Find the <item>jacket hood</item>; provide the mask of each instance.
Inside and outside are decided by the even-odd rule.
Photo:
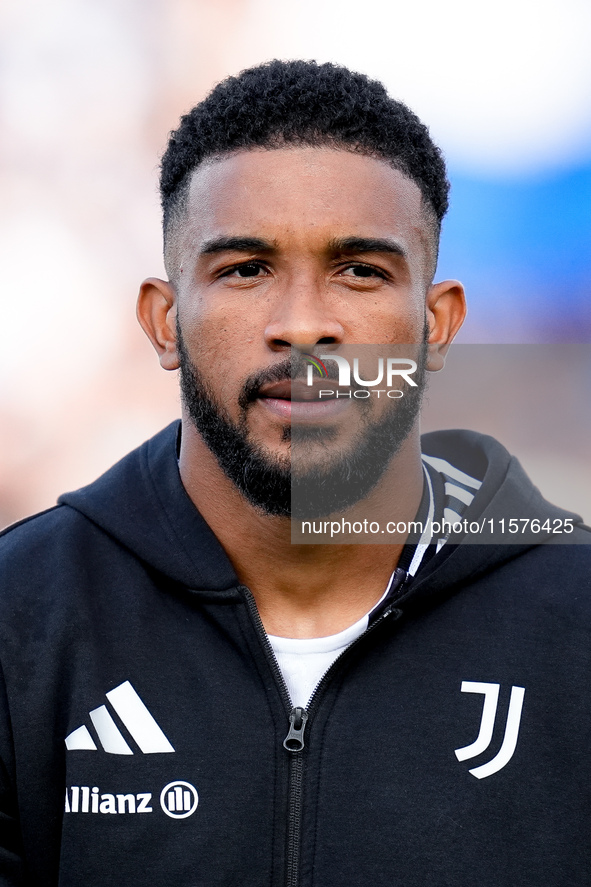
[[[73,509],[95,524],[148,565],[178,583],[195,590],[218,592],[235,588],[238,580],[231,564],[219,542],[186,493],[180,478],[177,459],[177,442],[181,423],[177,421],[130,453],[92,484],[61,496],[57,503]],[[583,522],[579,516],[548,503],[526,475],[517,459],[492,437],[469,431],[456,430],[430,433],[422,437],[423,453],[445,459],[470,476],[482,479],[482,485],[464,519],[536,518],[542,522],[556,518],[571,518],[575,525]],[[436,584],[449,585],[493,568],[547,538],[542,533],[522,544],[459,544],[460,534],[450,537],[446,558],[434,557],[424,571],[424,578],[438,573]],[[492,542],[493,536],[482,540]]]
[[[474,538],[463,533],[451,534],[445,548],[444,569],[438,569],[443,563],[435,557],[421,573],[414,588],[415,593],[428,578],[430,591],[435,592],[454,583],[476,578],[542,543],[591,543],[591,538],[581,516],[548,502],[528,477],[517,458],[513,456],[494,437],[467,430],[448,430],[429,433],[422,436],[422,450],[424,454],[444,459],[470,476],[482,479],[482,485],[462,518],[465,522],[477,521],[483,529]],[[574,528],[573,535],[553,535],[544,531],[512,534],[507,531],[499,533],[499,523],[502,519],[506,528],[511,518],[518,519],[521,530],[521,520],[537,520],[541,526],[547,522],[571,520]]]
[[[70,506],[97,525],[157,571],[190,588],[217,591],[237,586],[238,581],[232,566],[219,542],[188,496],[181,482],[177,458],[177,440],[181,428],[178,420],[131,452],[90,485],[61,496],[57,503]]]

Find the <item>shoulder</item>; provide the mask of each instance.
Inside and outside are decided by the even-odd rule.
[[[57,505],[44,511],[27,517],[7,527],[0,532],[0,569],[9,565],[15,557],[31,557],[33,553],[45,548],[51,548],[65,533],[74,531],[80,523],[72,509],[62,505]]]
[[[53,605],[63,606],[68,590],[79,585],[81,576],[89,573],[92,568],[92,561],[98,558],[101,549],[107,544],[104,533],[95,525],[75,510],[66,505],[59,505],[27,518],[5,529],[0,535],[0,612],[5,620],[19,613],[36,612]]]
[[[588,630],[591,624],[591,532],[576,527],[571,537],[574,541],[567,543],[555,540],[530,547],[526,550],[511,552],[516,546],[507,546],[507,559],[490,572],[482,576],[483,594],[491,593],[496,603],[516,618],[516,624],[531,623],[539,632],[543,625],[549,626],[551,632],[558,633],[564,629]]]
[[[584,587],[591,592],[591,529],[584,524],[575,524],[571,533],[562,537],[558,535],[552,537],[544,544],[538,547],[542,550],[539,556],[557,578],[561,577],[561,584],[576,581],[579,587]]]
[[[64,504],[59,504],[44,511],[27,517],[7,527],[0,532],[0,565],[4,566],[8,560],[16,556],[30,557],[34,552],[46,549],[53,549],[63,540],[71,541],[86,528],[89,522],[75,510]]]

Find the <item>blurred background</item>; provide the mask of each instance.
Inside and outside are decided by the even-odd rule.
[[[587,343],[591,342],[591,4],[586,0],[445,0],[414,0],[414,4],[382,0],[298,0],[49,0],[4,0],[0,13],[0,176],[1,180],[0,241],[2,348],[0,352],[0,526],[52,505],[59,493],[84,484],[180,413],[175,374],[165,374],[135,321],[134,304],[140,280],[149,275],[163,276],[157,184],[159,157],[178,118],[227,75],[273,57],[340,62],[384,81],[392,95],[408,103],[428,125],[447,156],[453,189],[450,213],[444,225],[438,277],[460,277],[468,290],[470,314],[460,340],[465,343]],[[519,423],[519,456],[544,491],[549,485],[556,501],[590,515],[591,491],[588,396],[591,375],[589,359],[577,358],[581,367],[575,408],[582,411],[581,433],[557,438],[551,403],[535,397],[553,432],[547,435],[514,411],[504,415],[501,431],[508,437]],[[471,427],[490,431],[488,394],[477,403]]]

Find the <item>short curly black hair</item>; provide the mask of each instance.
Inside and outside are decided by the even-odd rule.
[[[160,185],[165,243],[170,223],[181,214],[186,202],[191,173],[206,158],[252,147],[278,147],[285,144],[334,145],[386,160],[418,185],[434,219],[437,236],[448,205],[449,184],[442,152],[433,142],[426,127],[406,105],[389,97],[382,83],[338,65],[299,60],[291,61],[274,60],[246,70],[219,83],[203,101],[182,117],[178,129],[172,132],[162,160]]]

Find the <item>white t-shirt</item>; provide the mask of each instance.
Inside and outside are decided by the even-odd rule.
[[[345,649],[367,630],[370,613],[379,605],[386,595],[390,586],[388,582],[388,587],[380,600],[372,609],[351,626],[334,635],[316,638],[294,639],[268,635],[269,639],[292,701],[293,706],[306,708],[315,689],[325,673]]]
[[[321,638],[297,639],[268,636],[291,698],[293,706],[306,708],[315,689],[325,673],[346,648],[367,630],[371,613],[386,597],[392,581],[393,576],[380,600],[360,620],[337,634]],[[445,488],[444,517],[450,523],[460,520],[463,510],[470,504],[481,485],[480,481],[467,475],[444,460],[436,457],[423,456],[423,461],[428,463],[443,476]],[[435,511],[435,503],[433,487],[428,470],[423,466],[428,496],[428,510],[424,528],[407,572],[412,576],[416,574],[432,540],[431,529]],[[445,544],[446,538],[437,539],[437,552]]]

